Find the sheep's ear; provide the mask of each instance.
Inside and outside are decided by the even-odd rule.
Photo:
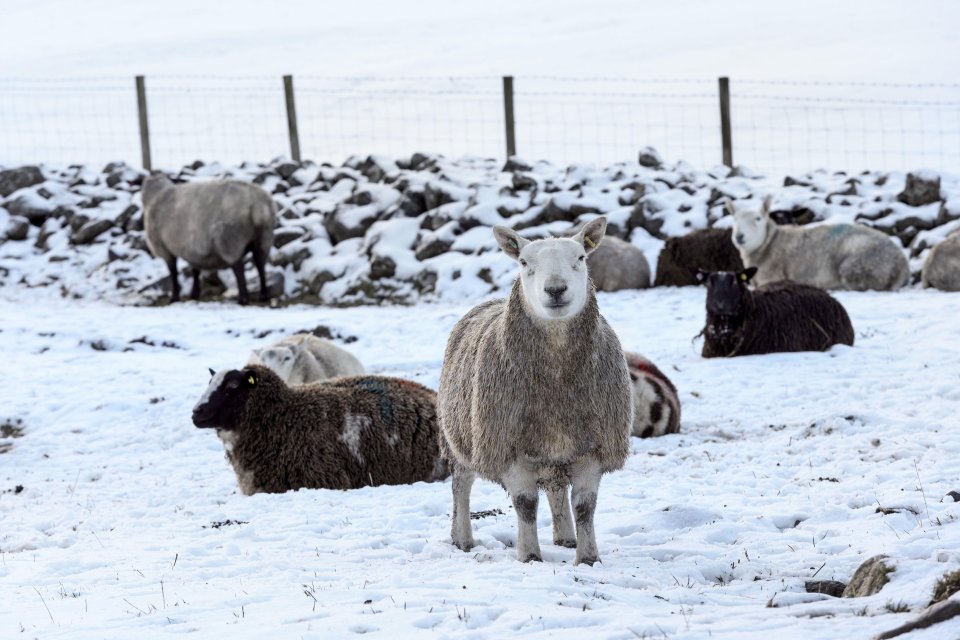
[[[772,205],[772,195],[767,195],[764,199],[762,203],[761,210],[761,214],[766,216],[770,213]]]
[[[736,210],[733,201],[729,198],[724,198],[724,209],[727,213],[731,215],[735,214]]]
[[[706,283],[707,279],[711,273],[699,268],[690,268],[690,272],[693,277],[697,283],[701,285]]]
[[[585,224],[580,231],[572,238],[577,242],[583,246],[588,254],[595,250],[599,245],[605,234],[607,223],[606,217],[600,216]]]
[[[754,266],[747,268],[739,274],[739,279],[745,283],[749,283],[754,276],[757,272],[758,268]]]
[[[243,380],[243,385],[248,388],[252,388],[256,387],[259,381],[259,374],[255,370],[251,369],[246,369],[241,373]]]
[[[216,373],[212,368],[208,368],[211,378],[213,378],[216,374]]]
[[[532,241],[521,237],[516,231],[507,227],[500,225],[495,225],[493,228],[494,235],[497,242],[501,249],[510,257],[516,260],[524,247]]]

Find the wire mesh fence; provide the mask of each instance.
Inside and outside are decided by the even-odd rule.
[[[720,164],[724,156],[717,80],[519,77],[511,82],[513,111],[505,113],[507,83],[498,77],[359,78],[296,76],[287,95],[281,77],[208,77],[148,76],[144,82],[152,166],[172,168],[198,160],[232,163],[295,155],[294,138],[302,158],[337,163],[351,155],[377,154],[402,158],[416,151],[504,158],[510,124],[518,155],[528,160],[605,163],[634,160],[642,147],[654,146],[668,162],[682,160],[702,169]],[[733,163],[770,174],[798,172],[819,168],[850,171],[931,168],[960,173],[960,84],[834,83],[732,79],[729,84]],[[142,142],[134,78],[0,79],[0,166],[32,162],[101,163],[119,160],[140,166]],[[295,103],[295,128],[291,132],[291,101]]]

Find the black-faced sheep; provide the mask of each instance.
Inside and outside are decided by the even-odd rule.
[[[826,292],[818,288],[787,281],[771,283],[751,291],[747,285],[756,272],[755,266],[738,273],[729,272],[699,273],[698,279],[707,285],[706,324],[701,334],[704,338],[702,357],[728,357],[778,352],[823,351],[836,344],[854,345],[854,332],[850,319],[843,306]]]
[[[261,364],[270,368],[275,372],[288,384],[304,384],[340,376],[355,376],[365,374],[364,368],[356,357],[331,342],[309,334],[296,334],[282,339],[267,347],[254,350],[248,361],[248,365]]]
[[[960,291],[960,229],[958,229],[933,248],[925,261],[922,271],[922,282],[924,287],[931,287],[946,291]]]
[[[643,438],[660,436],[679,432],[681,412],[679,397],[675,386],[659,368],[646,358],[636,353],[626,352],[625,354],[633,389],[634,417],[632,435]]]
[[[742,271],[743,264],[739,253],[731,240],[732,233],[729,229],[709,228],[692,232],[684,236],[669,238],[666,242],[658,257],[654,286],[692,286],[698,284],[694,275],[698,269],[706,271]]]
[[[760,285],[781,280],[788,280],[825,289],[876,290],[892,290],[903,286],[909,278],[909,266],[903,253],[888,236],[881,232],[858,224],[823,225],[815,227],[779,226],[769,216],[771,199],[768,195],[759,209],[735,209],[731,201],[727,202],[728,211],[734,215],[733,238],[745,265],[757,267],[756,283]]]
[[[344,489],[439,480],[447,475],[447,464],[440,456],[434,392],[412,381],[376,376],[346,377],[309,385],[290,387],[268,367],[256,365],[239,370],[225,370],[215,374],[193,411],[193,423],[200,428],[217,428],[243,494],[278,493],[301,488]]]
[[[180,300],[180,288],[176,265],[178,257],[187,261],[192,268],[194,282],[191,296],[195,301],[200,295],[200,270],[231,268],[237,280],[240,305],[249,303],[243,264],[245,253],[251,252],[260,280],[260,300],[267,301],[268,295],[265,278],[265,265],[273,240],[273,234],[276,223],[276,205],[266,191],[254,184],[230,180],[223,180],[175,185],[163,174],[153,174],[144,180],[142,194],[146,238],[151,252],[167,264],[171,279],[171,303]]]
[[[541,560],[536,524],[539,487],[545,489],[553,516],[553,543],[576,548],[575,562],[591,564],[599,560],[593,521],[601,475],[624,466],[633,416],[631,389],[624,355],[616,335],[600,314],[586,268],[586,255],[599,245],[606,227],[605,217],[589,221],[573,239],[553,238],[530,242],[504,226],[493,227],[498,245],[520,264],[520,275],[514,282],[509,298],[486,302],[469,311],[454,327],[447,342],[438,394],[438,409],[445,457],[453,462],[452,542],[465,551],[474,545],[469,512],[470,491],[476,474],[501,484],[509,493],[518,517],[517,556],[520,561]],[[570,485],[576,525],[574,532],[566,486]]]

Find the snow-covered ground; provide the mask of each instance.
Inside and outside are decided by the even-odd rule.
[[[551,546],[548,509],[541,500],[540,529],[545,562],[523,565],[514,560],[515,518],[506,494],[490,482],[477,482],[471,509],[503,511],[474,520],[477,547],[469,554],[450,546],[450,482],[348,491],[307,490],[280,495],[242,496],[215,434],[192,427],[189,411],[205,387],[208,367],[238,366],[254,348],[287,333],[323,325],[342,338],[358,338],[346,345],[372,372],[407,377],[436,388],[446,334],[470,303],[340,309],[300,306],[277,310],[208,303],[146,308],[63,300],[35,289],[0,288],[0,347],[7,371],[0,395],[0,421],[23,431],[0,458],[0,636],[79,639],[176,636],[340,638],[363,634],[375,637],[748,638],[866,638],[908,620],[927,604],[937,578],[960,567],[960,505],[946,495],[960,489],[959,295],[928,290],[836,294],[853,318],[857,344],[826,352],[704,360],[692,339],[702,327],[704,291],[695,287],[601,294],[600,305],[626,347],[646,353],[676,381],[684,408],[681,434],[633,442],[627,467],[603,479],[597,516],[602,565],[573,567],[573,550]],[[897,565],[890,582],[877,596],[853,600],[804,593],[805,579],[848,580],[861,561],[883,552]],[[960,624],[954,620],[904,637],[955,640]]]

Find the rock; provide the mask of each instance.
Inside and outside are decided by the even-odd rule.
[[[898,627],[875,636],[875,640],[888,640],[915,630],[929,627],[952,619],[960,615],[960,601],[950,600],[929,607],[917,618]]]
[[[279,271],[267,271],[265,279],[268,297],[272,300],[282,298],[285,294],[285,277],[283,273]]]
[[[22,167],[0,171],[0,197],[6,197],[20,189],[36,185],[43,182],[44,178],[38,167],[34,166],[22,166]]]
[[[563,208],[556,204],[554,199],[550,198],[543,206],[540,212],[529,220],[517,223],[513,228],[518,231],[523,229],[557,221],[569,221],[571,222],[584,213],[598,213],[599,211],[595,208],[574,204],[569,208]]]
[[[821,581],[809,581],[805,582],[805,591],[809,593],[819,593],[835,597],[842,597],[844,591],[847,585],[839,581],[831,580],[825,580]]]
[[[663,161],[661,156],[653,147],[647,146],[640,151],[638,155],[638,162],[640,165],[648,168],[659,169],[663,166]]]
[[[517,156],[510,156],[507,160],[501,171],[504,172],[525,172],[530,171],[534,168],[529,164]]]
[[[406,217],[416,217],[427,211],[426,203],[422,192],[409,191],[403,195],[397,204],[397,209]]]
[[[376,183],[383,182],[388,175],[395,173],[398,169],[397,165],[385,159],[368,156],[365,160],[357,165],[356,169],[362,174],[371,182]]]
[[[17,241],[21,241],[26,239],[29,233],[30,223],[26,218],[19,216],[12,216],[8,221],[7,227],[4,233],[5,240]]]
[[[113,227],[113,221],[105,219],[101,219],[88,222],[78,230],[73,233],[70,240],[73,245],[82,245],[89,244],[101,235]]]
[[[871,558],[862,563],[855,572],[849,583],[843,591],[842,597],[851,598],[871,596],[879,592],[889,581],[889,575],[896,569],[887,563],[887,556],[879,555]]]
[[[361,190],[356,192],[344,200],[343,201],[344,204],[348,204],[360,206],[364,206],[372,204],[374,200],[372,195],[369,191]]]
[[[384,278],[391,278],[395,275],[396,269],[396,264],[394,260],[387,256],[378,255],[373,257],[370,263],[370,279],[377,280]]]
[[[621,192],[618,198],[618,203],[622,206],[633,206],[646,195],[646,184],[635,181],[627,184],[622,187]]]
[[[73,232],[77,231],[91,220],[90,216],[83,214],[75,214],[64,218],[67,222]]]
[[[284,268],[288,265],[292,265],[295,272],[299,271],[304,261],[312,256],[312,252],[307,246],[302,246],[292,251],[282,251],[274,252],[271,263],[279,267]]]
[[[140,208],[136,205],[132,204],[127,207],[114,220],[114,225],[126,232],[126,231],[130,230],[130,223],[134,215],[140,211]],[[142,229],[142,216],[141,218],[141,231]]]
[[[432,270],[426,269],[417,274],[414,278],[413,283],[414,286],[417,291],[422,294],[434,293],[438,279],[438,274]]]
[[[351,238],[363,237],[371,225],[378,220],[379,214],[374,208],[366,208],[367,215],[363,216],[358,215],[358,212],[363,212],[363,208],[358,208],[348,205],[329,213],[325,216],[324,225],[333,243],[335,244]]]
[[[303,236],[306,232],[302,227],[288,226],[290,227],[280,227],[276,229],[275,228],[273,246],[276,248],[280,248],[293,241],[298,239]]]
[[[899,201],[914,207],[930,204],[941,200],[940,193],[940,189],[941,183],[940,176],[928,172],[916,173],[907,173],[905,189],[896,197]]]
[[[307,285],[307,290],[310,294],[319,295],[322,288],[326,283],[337,280],[338,276],[329,270],[320,270],[312,277]]]
[[[415,253],[416,259],[422,261],[440,255],[448,251],[452,245],[452,241],[437,237],[431,234],[416,247]]]
[[[4,202],[3,207],[12,215],[20,216],[29,220],[31,224],[38,226],[42,225],[44,221],[52,216],[55,208],[46,201],[33,194],[27,195],[20,195]]]
[[[433,210],[445,204],[457,201],[449,192],[437,187],[433,184],[427,183],[424,188],[423,194],[426,208],[426,210]]]
[[[50,237],[60,230],[62,228],[62,224],[60,220],[56,218],[49,218],[42,223],[42,225],[34,246],[43,251],[50,250],[47,243]]]
[[[512,184],[514,192],[525,191],[529,191],[536,192],[538,189],[538,183],[534,178],[519,172],[514,172],[512,178]]]

